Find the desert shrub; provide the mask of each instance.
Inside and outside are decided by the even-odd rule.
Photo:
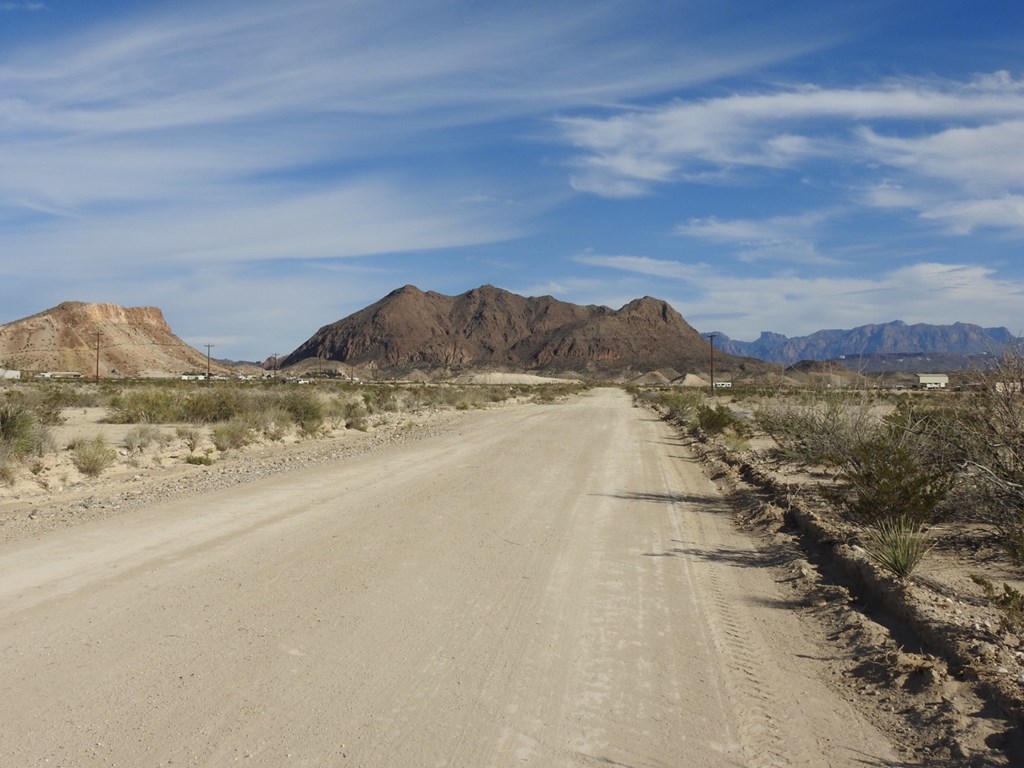
[[[279,406],[288,413],[304,434],[314,434],[322,427],[325,415],[325,409],[320,399],[313,393],[303,390],[292,390],[283,397]]]
[[[43,425],[54,425],[62,423],[62,410],[69,407],[84,407],[97,404],[98,398],[95,392],[68,385],[47,383],[42,385],[33,385],[10,390],[6,394],[9,403],[21,405],[33,411]]]
[[[657,390],[632,388],[628,390],[632,395],[636,404],[657,408],[664,412],[666,418],[679,424],[684,425],[691,424],[696,417],[697,411],[703,402],[703,397],[699,392],[692,390],[673,389],[669,390]]]
[[[999,609],[1001,616],[1001,630],[1011,632],[1020,631],[1024,626],[1024,594],[1007,583],[1003,583],[1002,590],[997,590],[990,580],[980,575],[972,574],[970,577],[972,581],[980,586],[986,598]]]
[[[749,446],[750,442],[750,438],[745,434],[731,430],[726,430],[720,435],[719,439],[724,448],[731,452],[738,452],[746,450]]]
[[[883,429],[881,419],[873,415],[869,403],[864,400],[851,402],[840,396],[831,394],[802,403],[780,402],[777,398],[754,410],[755,424],[775,441],[776,448],[771,452],[776,459],[802,466],[836,467],[845,463],[859,445]]]
[[[963,483],[959,491],[959,511],[965,518],[991,526],[1001,535],[1010,558],[1019,565],[1024,565],[1024,349],[1009,349],[991,370],[974,372],[971,389],[956,400],[954,419],[955,427],[949,438],[956,450],[963,469]]]
[[[122,443],[125,448],[132,452],[140,451],[144,450],[154,443],[161,444],[165,444],[166,440],[162,431],[158,428],[150,424],[142,424],[130,430],[125,436]]]
[[[271,440],[281,440],[285,435],[293,422],[291,414],[279,405],[275,403],[267,407],[246,414],[238,419],[245,422],[254,433],[258,433]]]
[[[712,407],[702,403],[696,409],[696,425],[708,435],[718,435],[731,427],[735,430],[741,429],[738,419],[727,405],[721,404]]]
[[[366,409],[369,413],[380,412],[378,411],[388,412],[397,410],[398,404],[395,398],[394,393],[390,388],[383,386],[371,386],[362,395]]]
[[[49,431],[36,413],[27,406],[10,403],[0,404],[0,445],[4,446],[9,460],[18,460],[31,455],[40,455],[54,447]]]
[[[367,411],[363,404],[358,401],[349,400],[343,401],[340,410],[340,414],[345,420],[361,418],[367,416]]]
[[[108,422],[124,424],[147,424],[170,423],[181,420],[181,394],[174,389],[153,387],[143,387],[131,389],[115,395],[110,399]]]
[[[864,549],[869,558],[878,565],[899,578],[909,577],[932,547],[932,543],[921,524],[907,517],[893,517],[880,520],[867,529],[864,541]]]
[[[190,453],[185,459],[185,463],[192,465],[197,465],[208,466],[212,465],[213,461],[209,456]]]
[[[666,410],[667,418],[682,424],[688,423],[697,417],[698,410],[703,406],[702,398],[700,394],[694,391],[673,391],[664,394],[660,399],[660,403]]]
[[[247,394],[241,387],[234,385],[207,387],[189,393],[181,403],[180,420],[191,423],[206,424],[225,422],[243,414],[252,408],[253,404]]]
[[[216,448],[222,452],[232,448],[237,449],[250,444],[253,440],[253,434],[251,429],[245,421],[236,419],[215,424],[211,431],[211,438]]]
[[[116,452],[108,446],[103,437],[98,435],[91,438],[83,438],[75,440],[70,447],[72,452],[72,462],[79,471],[88,476],[93,477],[98,475],[105,469],[113,464],[116,459]]]
[[[178,427],[176,430],[176,435],[183,440],[190,453],[194,452],[202,440],[202,435],[199,429],[192,427]]]
[[[346,429],[352,429],[365,432],[369,429],[368,421],[363,415],[358,417],[353,417],[346,419],[345,424]]]
[[[855,522],[872,525],[885,520],[906,520],[918,525],[935,521],[944,513],[940,506],[953,486],[955,476],[943,462],[935,462],[923,446],[928,437],[910,430],[903,423],[891,424],[850,448],[839,460],[840,467],[836,486],[823,488],[823,494],[830,500],[837,503]]]
[[[8,484],[13,484],[15,477],[15,466],[16,461],[10,445],[0,441],[0,482]]]

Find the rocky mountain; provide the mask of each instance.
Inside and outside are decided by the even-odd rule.
[[[717,337],[716,346],[730,354],[752,356],[762,360],[790,365],[801,360],[825,360],[856,356],[942,353],[948,355],[973,356],[997,353],[1016,339],[1007,328],[983,328],[976,325],[959,322],[951,325],[909,324],[897,320],[889,323],[866,325],[847,330],[821,330],[807,336],[790,338],[778,333],[764,332],[753,342],[735,341],[722,334]]]
[[[152,307],[126,308],[118,305],[77,302],[65,302],[52,309],[0,326],[0,366],[33,372],[59,371],[80,373],[88,377],[95,376],[97,361],[97,341],[99,348],[99,371],[101,378],[115,376],[169,376],[193,370],[206,372],[207,356],[186,344],[172,332],[159,309]],[[227,368],[213,363],[212,371],[225,372]]]
[[[559,301],[549,296],[525,297],[487,285],[453,297],[406,286],[390,293],[381,300],[320,330],[281,362],[286,367],[314,358],[397,371],[416,369],[453,370],[488,368],[587,372],[598,373],[653,370],[663,368],[706,371],[709,363],[710,344],[666,302],[648,297],[635,300],[618,310],[596,305],[583,306]],[[716,367],[724,372],[750,366],[759,371],[765,365],[722,353],[716,354]]]

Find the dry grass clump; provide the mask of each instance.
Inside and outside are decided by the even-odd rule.
[[[214,445],[221,452],[231,449],[238,449],[251,444],[254,440],[254,434],[247,420],[239,419],[232,420],[217,424],[211,429],[211,438]]]
[[[127,450],[133,453],[143,451],[152,445],[165,446],[171,438],[156,426],[149,424],[141,424],[129,431],[123,439],[122,444]]]
[[[117,453],[108,446],[103,437],[98,435],[90,438],[78,438],[69,445],[72,455],[72,462],[79,471],[90,477],[96,477],[115,462]]]

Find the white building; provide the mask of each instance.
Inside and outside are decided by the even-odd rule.
[[[0,368],[0,379],[7,380],[16,380],[21,379],[21,370],[16,370],[4,369]]]
[[[918,382],[918,387],[926,389],[944,389],[948,387],[949,379],[948,374],[917,374]]]

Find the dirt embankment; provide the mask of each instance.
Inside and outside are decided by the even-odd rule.
[[[983,597],[971,574],[1019,585],[1021,576],[1006,565],[990,535],[975,530],[975,538],[942,530],[932,531],[938,542],[918,571],[908,580],[897,579],[874,564],[858,544],[858,529],[842,520],[814,489],[827,479],[781,472],[778,467],[748,452],[739,454],[705,436],[694,441],[712,473],[731,488],[741,521],[761,535],[769,547],[776,549],[804,611],[812,614],[828,636],[852,655],[841,669],[842,683],[859,697],[870,697],[875,718],[897,734],[913,729],[914,748],[927,765],[987,765],[1024,759],[1024,651],[1018,628],[1008,628],[999,610]]]

